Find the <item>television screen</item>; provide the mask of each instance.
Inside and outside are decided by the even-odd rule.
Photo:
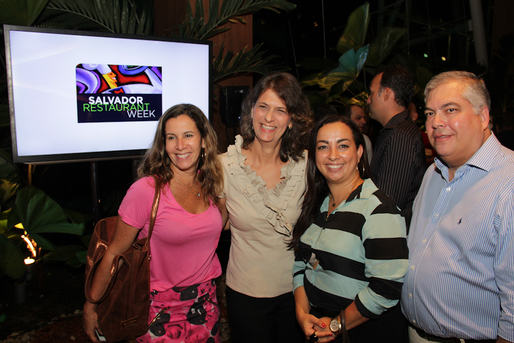
[[[210,70],[213,43],[205,41],[186,41],[157,37],[118,35],[91,32],[69,31],[4,25],[4,30],[13,152],[14,162],[30,164],[137,157],[142,155],[152,142],[157,122],[164,111],[174,105],[181,103],[193,103],[209,116],[211,91]]]

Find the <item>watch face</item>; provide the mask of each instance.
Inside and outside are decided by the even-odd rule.
[[[331,320],[329,327],[332,332],[335,333],[339,332],[341,329],[341,324],[337,317]]]

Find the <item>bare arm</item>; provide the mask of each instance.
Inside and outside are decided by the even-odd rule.
[[[495,342],[500,343],[513,343],[511,342],[506,340],[498,336],[497,341]]]
[[[109,282],[112,270],[111,269],[114,257],[126,251],[134,241],[140,229],[135,228],[123,222],[119,216],[112,243],[109,246],[105,254],[97,268],[91,286],[91,294],[93,299],[99,299],[103,293]],[[98,341],[95,335],[95,329],[99,330],[95,304],[86,301],[84,305],[83,324],[86,332],[93,342],[97,342]]]
[[[369,318],[362,316],[360,312],[358,310],[354,301],[344,310],[346,322],[346,330],[349,330],[358,326],[369,320]]]

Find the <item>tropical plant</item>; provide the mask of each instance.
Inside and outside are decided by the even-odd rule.
[[[375,69],[388,58],[398,42],[406,32],[404,28],[388,27],[384,28],[373,42],[365,44],[370,17],[369,12],[369,4],[365,3],[350,14],[346,28],[336,44],[336,51],[342,55],[337,62],[329,61],[317,61],[312,59],[307,63],[325,64],[326,68],[302,80],[302,84],[311,95],[311,99],[315,106],[330,102],[353,103],[363,102],[366,98],[366,91],[365,74],[362,81],[359,77],[363,71],[373,73]],[[303,63],[304,67],[310,68]]]
[[[49,234],[67,234],[82,235],[84,227],[83,217],[73,212],[65,210],[41,190],[33,186],[23,186],[23,180],[19,169],[9,158],[5,152],[0,151],[0,270],[12,278],[17,279],[24,275],[26,268],[24,261],[27,256],[37,261],[41,259],[56,259],[65,261],[69,264],[75,266],[80,264],[80,255],[76,254],[84,250],[84,244],[64,245],[59,246],[51,242]]]
[[[202,0],[196,0],[194,12],[188,1],[185,21],[171,35],[180,38],[206,40],[227,31],[231,28],[224,24],[233,23],[238,23],[247,24],[243,15],[254,13],[260,10],[270,10],[278,13],[280,10],[289,11],[294,9],[296,5],[284,0],[209,0],[208,17],[204,16],[204,8]],[[251,73],[253,72],[263,74],[272,70],[281,68],[270,63],[274,56],[263,57],[262,44],[257,45],[247,51],[245,49],[236,53],[229,50],[225,53],[224,45],[222,44],[216,57],[213,64],[213,81],[217,82],[225,78],[242,73]]]

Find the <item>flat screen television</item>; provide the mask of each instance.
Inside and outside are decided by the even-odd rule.
[[[175,104],[190,103],[196,105],[209,117],[212,85],[210,76],[212,56],[212,42],[204,41],[177,40],[164,37],[138,36],[37,28],[5,25],[4,30],[11,130],[14,162],[34,164],[140,157],[149,147],[153,139],[157,122],[164,111]]]

